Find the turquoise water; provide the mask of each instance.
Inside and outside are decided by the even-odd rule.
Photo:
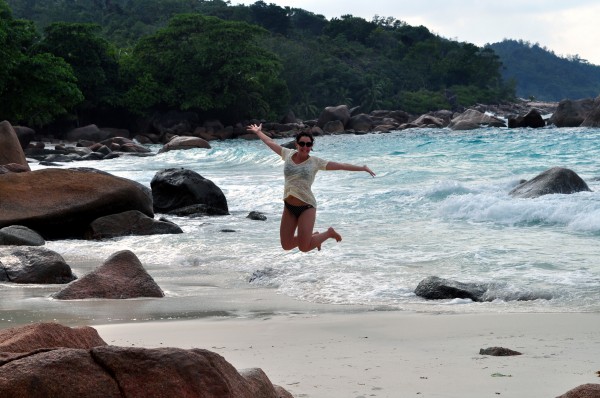
[[[70,241],[48,242],[47,247],[61,253],[79,275],[87,272],[117,250],[132,249],[168,296],[161,301],[143,300],[127,304],[128,312],[113,316],[132,320],[140,310],[149,318],[190,315],[207,309],[236,311],[236,298],[257,292],[271,292],[294,302],[382,310],[395,309],[462,312],[533,312],[600,311],[600,129],[488,129],[457,133],[444,129],[421,129],[379,134],[317,137],[314,155],[335,161],[369,165],[378,175],[338,171],[320,172],[313,188],[318,201],[317,230],[333,226],[343,235],[342,243],[326,242],[321,252],[281,251],[278,239],[282,189],[282,162],[262,142],[237,140],[210,143],[213,149],[169,152],[148,158],[127,157],[101,162],[80,162],[72,166],[91,166],[149,185],[156,171],[168,167],[187,167],[218,184],[227,197],[231,216],[193,219],[171,217],[184,229],[185,234],[122,238],[102,242]],[[0,285],[2,309],[11,313],[56,313],[110,318],[115,304],[77,302],[69,306],[46,298],[58,287],[19,287]],[[549,195],[535,199],[514,199],[507,194],[522,179],[528,179],[553,166],[567,167],[578,173],[593,191],[567,195]],[[431,275],[467,282],[490,283],[489,302],[476,304],[468,300],[424,301],[412,293],[420,280]],[[264,212],[268,219],[264,222],[247,220],[246,215],[252,210]],[[205,296],[227,298],[219,304],[206,303]],[[269,298],[260,297],[260,311],[269,309]],[[531,301],[516,301],[521,296],[540,297]],[[259,276],[249,284],[252,275]]]

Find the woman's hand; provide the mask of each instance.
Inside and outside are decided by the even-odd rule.
[[[262,131],[262,123],[259,125],[253,124],[248,126],[247,129],[247,130],[252,132],[256,134]]]
[[[364,165],[363,168],[363,170],[367,172],[373,177],[377,176],[376,175],[367,165]]]
[[[247,126],[247,131],[252,132],[257,135],[259,139],[263,142],[272,150],[281,157],[282,151],[282,147],[278,144],[271,138],[262,131],[262,123],[258,125],[254,124]]]

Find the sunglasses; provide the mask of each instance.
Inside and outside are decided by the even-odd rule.
[[[313,146],[313,142],[308,142],[300,141],[296,143],[301,147],[311,147]]]

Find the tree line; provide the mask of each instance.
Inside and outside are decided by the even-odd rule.
[[[323,107],[342,104],[361,107],[363,112],[379,109],[401,109],[415,114],[438,109],[455,109],[479,102],[493,103],[513,99],[515,83],[505,83],[501,74],[502,65],[494,50],[439,37],[422,26],[414,27],[394,18],[376,16],[370,21],[349,15],[331,19],[297,8],[283,7],[258,1],[251,5],[231,5],[229,1],[215,0],[0,0],[0,119],[41,128],[56,123],[109,121],[116,125],[133,118],[171,110],[193,111],[202,118],[215,117],[230,123],[249,118],[278,119],[290,109],[301,119],[315,118]]]
[[[576,55],[562,57],[557,55],[552,51],[536,43],[532,43],[521,40],[510,40],[506,39],[501,42],[492,44],[487,46],[496,52],[503,62],[504,67],[502,73],[505,80],[514,80],[516,84],[516,93],[519,97],[550,101],[558,101],[565,99],[595,98],[600,92],[600,66],[594,65]]]

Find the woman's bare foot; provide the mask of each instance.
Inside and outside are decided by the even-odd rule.
[[[328,235],[330,238],[334,238],[337,242],[340,242],[342,240],[342,236],[333,229],[333,227],[329,227],[328,232],[327,230]]]

